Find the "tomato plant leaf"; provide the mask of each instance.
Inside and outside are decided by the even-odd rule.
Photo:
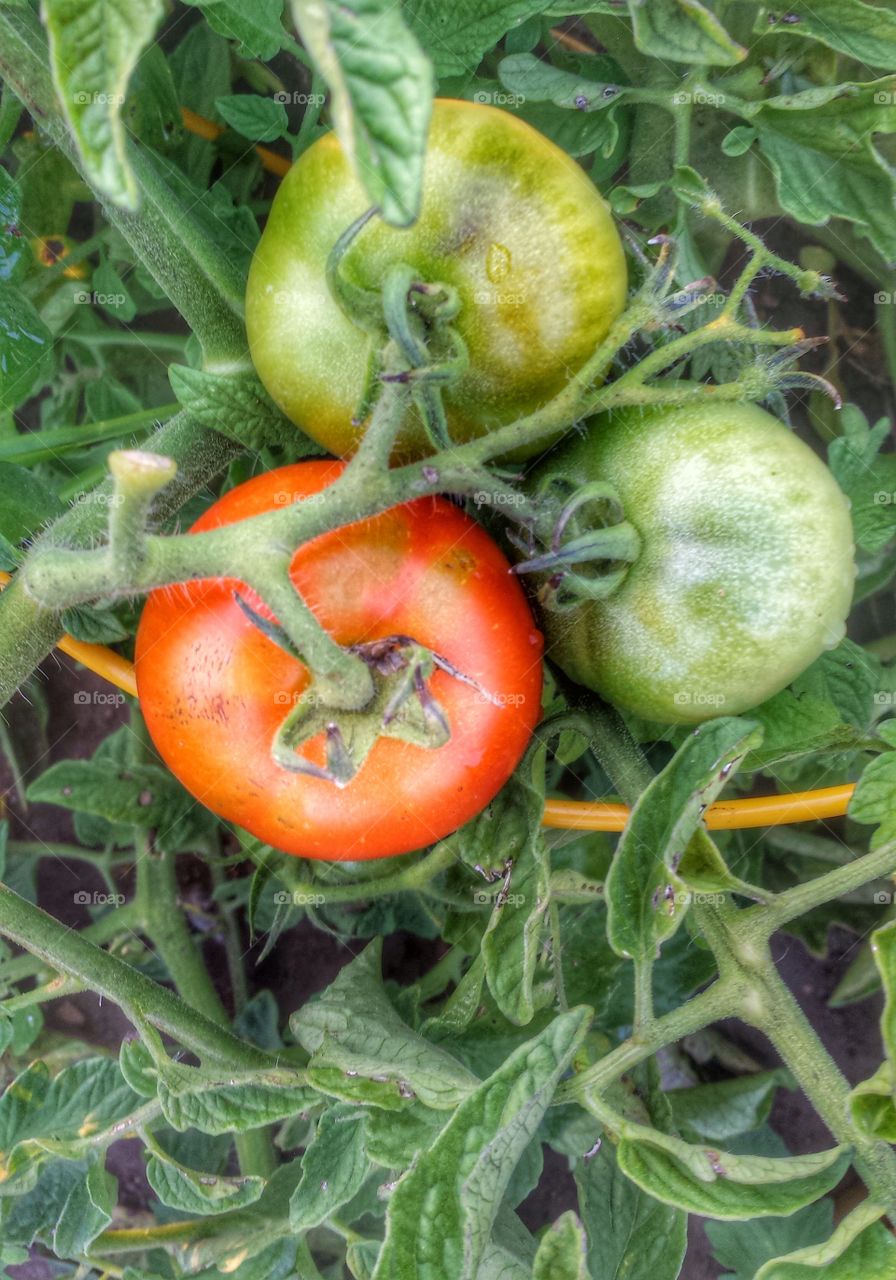
[[[89,1162],[86,1175],[75,1182],[60,1212],[52,1238],[52,1247],[59,1256],[65,1258],[76,1258],[88,1252],[91,1243],[111,1221],[117,1197],[117,1179],[105,1169],[102,1158],[95,1158]]]
[[[293,1230],[298,1232],[319,1225],[351,1199],[360,1189],[369,1174],[370,1167],[364,1146],[366,1110],[350,1104],[339,1103],[324,1112],[319,1121],[315,1135],[302,1157],[302,1178],[290,1201],[290,1219]]]
[[[716,16],[697,0],[626,0],[638,50],[660,59],[697,64],[728,66],[741,62],[748,52],[732,39]]]
[[[220,432],[247,448],[257,451],[269,446],[295,447],[300,441],[303,453],[318,454],[323,451],[284,416],[268,395],[254,371],[248,370],[225,374],[213,374],[184,365],[170,365],[168,372],[173,391],[179,402],[203,425]]]
[[[336,131],[358,177],[386,222],[399,226],[409,225],[419,213],[422,187],[423,157],[434,88],[432,67],[403,20],[400,7],[391,0],[292,0],[293,14],[300,33],[332,95],[331,108]]]
[[[264,1179],[257,1176],[228,1176],[203,1172],[188,1168],[169,1156],[155,1141],[147,1144],[152,1153],[147,1163],[146,1174],[148,1182],[162,1203],[189,1215],[210,1215],[244,1207],[257,1201],[264,1188]]]
[[[896,132],[896,82],[892,77],[860,86],[838,86],[829,90],[810,90],[794,95],[774,97],[746,108],[775,177],[779,199],[786,212],[801,222],[822,226],[835,216],[854,223],[888,261],[896,260],[896,229],[892,215],[896,178],[888,161],[875,144],[877,134]]]
[[[193,834],[209,821],[207,814],[167,771],[156,765],[132,765],[114,772],[98,761],[66,760],[52,766],[31,784],[27,792],[29,799],[100,817],[108,821],[155,830],[158,847],[164,850],[183,848]]]
[[[756,1273],[765,1262],[805,1246],[818,1244],[826,1240],[833,1228],[833,1202],[829,1199],[821,1199],[786,1218],[762,1217],[745,1222],[729,1221],[707,1221],[705,1228],[712,1246],[714,1259],[725,1269],[725,1280],[756,1280]]]
[[[493,904],[481,949],[488,986],[497,1004],[506,1017],[518,1025],[526,1025],[551,995],[554,987],[549,978],[538,987],[536,979],[545,916],[550,900],[549,882],[550,866],[540,821],[544,810],[544,748],[526,754],[521,766],[490,807],[490,814],[476,820],[471,838],[474,842],[484,822],[490,825],[491,838],[500,831],[502,855],[510,872],[488,890],[479,890],[473,898]],[[494,846],[488,851],[494,857]]]
[[[689,735],[667,767],[649,784],[637,802],[621,838],[606,883],[608,914],[608,936],[615,952],[623,957],[652,960],[660,943],[673,934],[681,922],[689,899],[676,872],[689,842],[700,827],[702,813],[720,791],[749,750],[760,742],[760,733],[746,720],[722,717],[705,724]]]
[[[28,470],[15,464],[0,462],[0,566],[13,569],[20,558],[19,545],[38,533],[43,525],[63,513],[64,507],[54,492]]]
[[[787,5],[787,22],[764,11],[757,15],[754,31],[760,35],[780,35],[817,41],[871,67],[896,70],[896,15],[889,9],[864,3],[860,0],[795,0]]]
[[[676,1127],[687,1136],[702,1140],[721,1142],[758,1127],[767,1119],[778,1087],[795,1088],[794,1080],[785,1069],[778,1069],[697,1085],[691,1088],[670,1090],[666,1095]]]
[[[480,1084],[449,1052],[426,1040],[404,1022],[389,1001],[380,976],[381,940],[377,940],[341,971],[331,986],[292,1015],[289,1027],[303,1048],[313,1055],[313,1065],[336,1068],[340,1075],[353,1071],[356,1076],[376,1077],[384,1092],[399,1098],[401,1088],[409,1088],[424,1104],[438,1110],[454,1108]]]
[[[12,283],[0,281],[0,409],[11,410],[16,408],[42,387],[50,372],[52,359],[52,337],[46,325],[27,298]]]
[[[252,4],[246,4],[241,0],[184,0],[188,4],[200,8],[212,29],[227,40],[237,40],[240,54],[245,57],[266,60],[273,58],[286,43],[288,38],[282,24],[282,15],[284,0],[252,0]]]
[[[142,50],[148,45],[165,11],[161,0],[44,0],[43,12],[50,45],[51,67],[62,109],[72,129],[89,178],[115,203],[131,211],[138,207],[138,188],[126,155],[126,135],[121,116],[128,81]]]
[[[651,1196],[690,1212],[721,1219],[744,1219],[759,1215],[787,1215],[824,1195],[839,1181],[850,1161],[850,1152],[840,1147],[806,1156],[774,1158],[763,1156],[744,1156],[692,1145],[650,1127],[623,1121],[617,1157],[621,1170]]]
[[[878,826],[871,840],[871,847],[876,848],[887,841],[896,837],[896,750],[889,750],[871,760],[864,769],[849,804],[848,815],[859,823]]]
[[[826,1280],[884,1280],[896,1271],[896,1238],[880,1222],[885,1210],[871,1201],[866,1201],[853,1210],[839,1225],[833,1234],[825,1243],[809,1245],[790,1254],[767,1261],[756,1274],[755,1280],[816,1280],[822,1274]]]
[[[541,12],[543,7],[537,0],[499,0],[484,6],[480,0],[455,0],[449,5],[437,0],[404,0],[403,8],[409,25],[432,60],[439,77],[455,75],[473,70],[506,33],[519,26],[532,16]]]
[[[518,1159],[533,1138],[559,1080],[586,1034],[591,1010],[577,1009],[558,1016],[537,1036],[520,1046],[492,1076],[458,1106],[442,1133],[397,1184],[388,1206],[386,1236],[372,1280],[388,1280],[420,1271],[421,1263],[434,1273],[466,1280],[474,1280],[506,1187]]]
[[[288,119],[284,105],[278,101],[255,94],[239,94],[219,97],[215,103],[216,110],[226,124],[248,139],[257,142],[269,142],[283,137],[288,131]]]
[[[687,1242],[686,1215],[680,1210],[650,1196],[623,1174],[618,1166],[615,1150],[610,1142],[603,1142],[594,1157],[576,1160],[574,1171],[579,1207],[587,1236],[589,1280],[677,1280],[682,1265]]]
[[[572,1211],[567,1211],[551,1225],[541,1238],[534,1262],[532,1280],[587,1280],[586,1261],[586,1242],[582,1224]]]
[[[840,416],[842,435],[831,441],[828,451],[830,466],[840,486],[850,499],[850,511],[858,547],[869,552],[879,551],[888,544],[896,533],[896,456],[879,452],[890,436],[890,422],[882,418],[871,427],[856,405],[845,405]],[[892,293],[884,291],[875,295],[875,301],[882,306],[894,306],[896,302]]]

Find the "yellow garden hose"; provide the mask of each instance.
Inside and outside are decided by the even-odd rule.
[[[846,813],[855,784],[843,785],[812,791],[721,801],[710,806],[705,816],[707,827],[712,830],[739,829],[771,826],[840,816]],[[547,799],[545,807],[543,826],[570,830],[611,832],[624,830],[630,811],[625,804],[610,802],[588,802],[560,799]],[[123,656],[104,646],[81,642],[66,634],[57,644],[60,650],[128,694],[136,697],[137,691],[133,664]],[[0,589],[10,581],[10,574],[0,571]]]
[[[706,826],[712,830],[740,829],[770,826],[836,817],[845,814],[854,789],[853,783],[818,790],[715,802],[705,813]],[[624,830],[630,811],[626,805],[619,803],[547,799],[545,807],[543,826],[570,830],[611,832]],[[133,663],[105,646],[83,643],[65,634],[57,648],[133,697],[137,693]],[[214,141],[225,128],[185,108],[182,112],[185,128],[199,137]],[[291,160],[259,145],[255,149],[266,171],[282,176],[290,169]],[[10,579],[10,574],[0,571],[0,590]]]

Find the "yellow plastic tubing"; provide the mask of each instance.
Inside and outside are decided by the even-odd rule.
[[[763,827],[836,817],[845,814],[854,788],[852,783],[813,791],[745,798],[718,802],[709,807],[705,816],[707,827],[712,830],[739,829]],[[543,823],[547,827],[571,830],[615,832],[624,828],[630,812],[628,807],[620,803],[547,799]],[[136,696],[137,690],[133,664],[123,656],[105,646],[83,643],[66,634],[57,645],[60,650],[131,696]],[[0,589],[10,581],[10,574],[0,571]]]
[[[811,791],[722,801],[711,805],[704,817],[710,830],[740,829],[763,827],[836,817],[846,813],[854,783]],[[547,799],[542,825],[552,828],[586,831],[622,831],[631,811],[621,803]],[[133,664],[109,648],[80,642],[65,635],[57,645],[60,650],[133,697],[137,692]],[[184,108],[182,113],[186,130],[212,141],[224,131],[222,126]],[[283,177],[291,165],[288,159],[264,147],[256,147],[264,169]],[[10,575],[0,571],[0,588],[9,581]]]

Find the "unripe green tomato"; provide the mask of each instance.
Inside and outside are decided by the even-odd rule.
[[[853,534],[847,500],[818,456],[778,420],[751,404],[702,403],[698,406],[622,411],[593,420],[589,432],[554,451],[537,469],[532,481],[556,472],[578,486],[598,479],[613,486],[642,541],[641,552],[619,588],[606,599],[578,604],[568,612],[542,612],[547,654],[571,677],[623,708],[662,723],[696,723],[714,716],[746,712],[785,687],[823,652],[843,639],[855,578]]]
[[[422,211],[413,227],[398,230],[375,218],[363,228],[341,263],[344,276],[358,286],[376,290],[390,266],[406,262],[424,282],[441,282],[456,288],[462,306],[453,324],[469,352],[469,367],[443,395],[452,439],[466,441],[528,414],[558,393],[601,341],[626,302],[627,274],[621,242],[607,205],[579,165],[526,123],[494,107],[453,100],[435,101],[425,162]],[[352,423],[363,397],[372,337],[345,315],[330,292],[324,272],[336,239],[371,205],[334,133],[311,145],[283,179],[250,269],[246,302],[246,320],[252,360],[267,391],[296,424],[336,455],[349,455],[357,446],[365,425]],[[405,458],[431,452],[415,409],[403,424],[396,453]]]

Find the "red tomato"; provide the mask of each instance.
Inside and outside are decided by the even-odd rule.
[[[500,550],[479,525],[443,498],[424,498],[324,535],[299,548],[292,562],[291,578],[325,629],[344,646],[400,634],[415,638],[476,682],[478,689],[438,669],[428,685],[447,715],[451,740],[435,750],[381,737],[347,787],[286,770],[270,758],[275,733],[310,678],[306,668],[263,634],[233,600],[235,589],[255,609],[265,612],[254,594],[234,581],[205,580],[151,593],[137,635],[136,666],[140,701],[152,739],[166,764],[198,801],[270,845],[298,856],[336,860],[370,859],[408,852],[439,840],[482,810],[509,777],[524,751],[540,713],[542,641],[523,594]],[[339,475],[343,463],[310,461],[268,472],[228,492],[192,527],[195,532],[229,524],[319,492]],[[321,736],[301,747],[309,759],[324,764]]]

